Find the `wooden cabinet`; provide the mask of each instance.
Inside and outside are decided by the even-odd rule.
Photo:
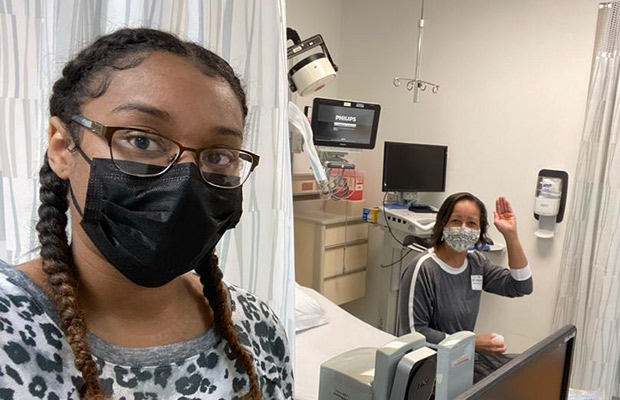
[[[316,210],[311,211],[295,210],[295,267],[296,279],[299,284],[313,288],[335,303],[343,304],[364,296],[366,283],[366,271],[368,244],[368,225],[362,221],[361,216],[348,217]]]

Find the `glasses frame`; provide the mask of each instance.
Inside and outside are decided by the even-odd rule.
[[[227,189],[234,189],[242,186],[254,170],[259,164],[260,156],[243,149],[238,149],[221,146],[214,146],[202,148],[197,148],[187,147],[176,141],[151,130],[141,128],[122,126],[107,126],[79,115],[73,115],[70,120],[91,132],[105,139],[109,149],[111,160],[114,161],[112,149],[112,138],[114,133],[119,130],[131,130],[161,137],[177,145],[180,150],[173,161],[163,170],[155,174],[136,174],[127,172],[122,169],[115,163],[116,168],[127,175],[139,177],[155,177],[160,176],[167,172],[178,160],[185,151],[189,151],[194,153],[198,166],[201,171],[201,166],[200,155],[203,151],[215,149],[224,149],[237,151],[252,158],[252,164],[246,178],[238,185],[229,187],[218,185],[208,181],[201,172],[202,179],[208,184],[218,188]]]

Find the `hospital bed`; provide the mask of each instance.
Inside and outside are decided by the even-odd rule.
[[[395,337],[368,324],[350,314],[311,288],[296,285],[296,318],[303,326],[299,326],[295,336],[295,363],[294,367],[295,381],[295,400],[318,400],[320,365],[335,356],[350,350],[361,347],[381,347],[395,338]]]

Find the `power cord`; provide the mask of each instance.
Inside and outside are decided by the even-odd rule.
[[[328,168],[327,171],[328,181],[325,186],[321,191],[320,195],[322,199],[329,199],[338,201],[350,199],[354,194],[357,183],[357,171],[353,168],[353,177],[349,176],[345,176],[345,169],[341,168],[334,169],[341,172],[340,173],[332,174],[333,168]],[[349,184],[352,179],[353,181],[353,185]]]
[[[383,198],[382,204],[383,206],[383,210],[384,210],[383,214],[386,224],[387,227],[390,234],[396,242],[400,244],[403,248],[404,248],[408,246],[406,245],[397,238],[396,237],[393,233],[386,214],[386,200],[388,192],[386,192]]]
[[[345,198],[345,213],[344,217],[345,217],[344,234],[344,238],[343,259],[343,274],[347,273],[346,272],[346,254],[348,242],[347,243],[348,222],[348,212],[349,200]]]
[[[380,264],[380,267],[383,268],[387,268],[392,266],[400,262],[406,257],[414,250],[412,249],[410,249],[399,259],[398,260],[386,265]]]
[[[382,204],[384,210],[383,215],[389,232],[393,239],[398,243],[404,248],[406,248],[410,245],[415,242],[415,237],[412,235],[407,235],[402,242],[395,236],[390,225],[385,211],[386,209],[386,205],[387,191],[383,198]],[[380,268],[387,268],[392,266],[400,262],[408,255],[414,250],[410,249],[399,259],[391,263],[386,265],[380,264]]]

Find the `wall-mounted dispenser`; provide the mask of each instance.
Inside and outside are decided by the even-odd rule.
[[[568,175],[566,171],[550,170],[544,169],[539,172],[536,193],[534,212],[534,216],[539,222],[539,226],[535,233],[536,236],[542,238],[553,238],[555,234],[555,225],[563,220],[566,202],[568,183]]]

